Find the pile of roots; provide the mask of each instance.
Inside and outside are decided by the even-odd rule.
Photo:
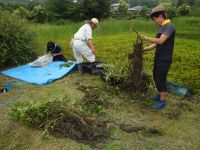
[[[107,129],[107,123],[98,118],[94,117],[90,117],[83,113],[79,111],[71,110],[64,107],[63,106],[59,101],[53,101],[42,105],[36,109],[31,107],[25,110],[24,114],[25,114],[27,120],[29,125],[35,128],[42,129],[47,129],[49,133],[60,137],[65,137],[70,138],[79,142],[85,143],[87,144],[94,145],[99,142],[104,142],[106,138],[107,139],[109,135]]]
[[[150,80],[149,76],[144,73],[143,72],[143,54],[142,56],[143,50],[143,44],[141,41],[139,44],[138,40],[136,44],[134,44],[133,52],[132,53],[128,55],[129,63],[129,77],[125,82],[125,86],[131,90],[131,91],[136,92],[146,92],[149,88]]]

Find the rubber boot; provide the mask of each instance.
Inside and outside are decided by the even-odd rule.
[[[98,70],[95,63],[91,63],[91,69],[92,69],[91,73],[94,74],[98,73]]]
[[[82,74],[84,73],[82,64],[80,64],[82,63],[78,64],[77,68],[79,73]]]

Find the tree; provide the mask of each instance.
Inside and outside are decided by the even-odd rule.
[[[85,14],[85,9],[83,9],[83,7],[82,2],[79,1],[75,3],[72,3],[68,9],[68,12],[67,10],[66,14],[68,17],[70,19],[74,21],[79,21],[84,19],[87,18]]]
[[[27,9],[32,11],[33,10],[35,6],[40,5],[40,3],[36,1],[32,0],[29,0],[27,5]]]
[[[111,1],[109,0],[79,0],[78,3],[80,5],[79,9],[83,15],[83,19],[87,19],[90,18],[95,17],[99,19],[105,18],[109,17],[110,13],[110,7]]]
[[[13,14],[21,17],[26,19],[30,20],[31,14],[31,12],[25,8],[21,6],[22,7],[20,7],[13,11]]]
[[[47,0],[45,4],[46,9],[49,14],[54,14],[54,16],[58,16],[56,17],[66,19],[67,17],[67,15],[66,15],[69,8],[69,6],[74,2],[71,0]]]
[[[21,6],[18,5],[9,3],[3,4],[5,3],[0,3],[1,6],[3,11],[5,10],[11,12],[12,12]]]
[[[118,12],[117,12],[119,17],[122,18],[127,17],[128,11],[128,7],[125,0],[120,0],[119,5]]]
[[[186,0],[189,2],[187,2],[189,6],[194,6],[195,2],[195,0]]]
[[[194,4],[196,7],[200,6],[200,0],[196,0]]]
[[[182,5],[183,5],[184,1],[182,0],[177,0],[177,2],[176,6],[178,7]]]
[[[36,22],[43,23],[45,21],[46,17],[46,12],[44,7],[40,5],[36,6],[35,6],[32,12],[32,16],[34,21]]]
[[[1,11],[4,6],[4,3],[0,2],[0,9]]]

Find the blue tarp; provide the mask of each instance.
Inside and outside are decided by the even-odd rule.
[[[60,65],[66,63],[62,61],[55,61],[57,62],[53,62],[42,68],[36,67],[32,67],[29,65],[28,64],[26,65],[14,68],[1,72],[3,74],[14,78],[19,79],[23,81],[40,85],[48,84],[54,81],[55,80],[60,78],[64,76],[68,73],[75,68],[76,64],[75,62],[69,67],[60,67]]]

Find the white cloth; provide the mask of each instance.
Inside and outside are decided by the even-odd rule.
[[[90,62],[94,62],[95,60],[95,56],[92,52],[90,48],[88,47],[87,42],[90,39],[92,39],[92,29],[90,25],[88,24],[83,25],[76,33],[75,32],[73,43],[73,47],[72,45],[73,51],[74,57],[75,57],[78,63],[82,63],[83,61],[83,57],[81,56],[83,56]]]
[[[90,39],[92,39],[92,29],[90,25],[91,24],[87,24],[83,25],[76,33],[75,32],[74,39],[81,40],[86,42]]]
[[[36,67],[45,67],[46,66],[53,61],[53,57],[52,54],[49,53],[49,54],[37,57],[39,58],[34,61],[28,64],[31,66]]]
[[[82,63],[83,61],[83,57],[81,56],[83,56],[90,62],[95,62],[95,56],[92,52],[90,48],[88,47],[87,43],[80,40],[74,40],[73,45],[73,52],[74,56],[76,59],[78,63]]]

